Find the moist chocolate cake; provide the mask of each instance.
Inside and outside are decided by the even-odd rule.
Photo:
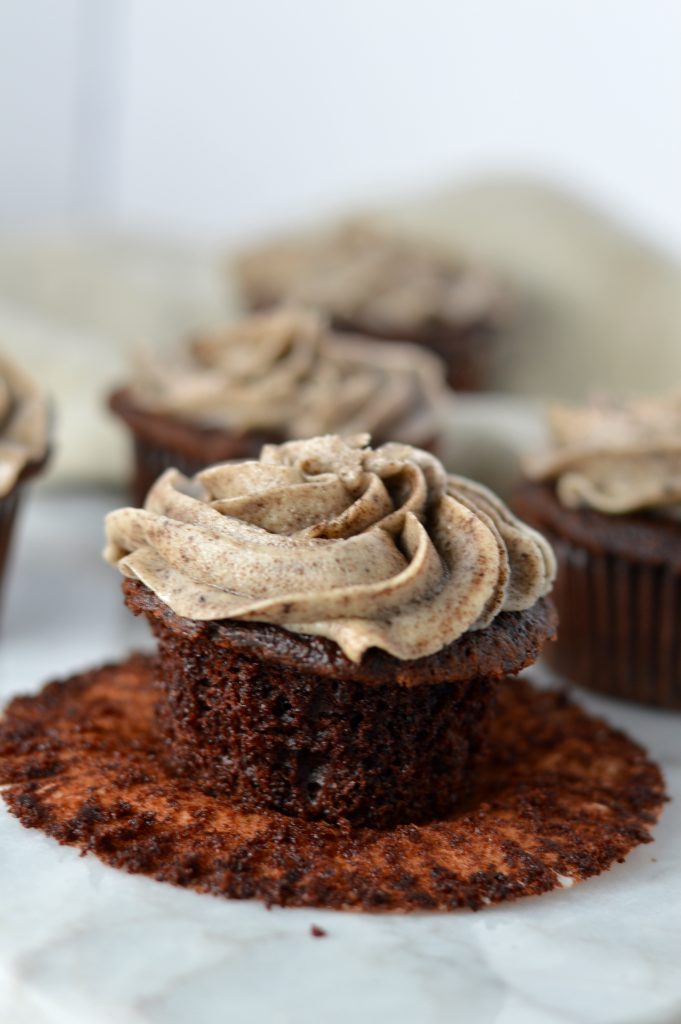
[[[599,403],[583,408],[558,407],[550,414],[555,443],[549,452],[528,461],[529,480],[518,490],[513,503],[517,513],[548,536],[556,552],[559,570],[554,595],[560,614],[559,641],[546,652],[547,661],[569,680],[608,694],[665,707],[681,708],[681,649],[678,636],[678,618],[681,605],[681,399],[672,396],[658,399],[640,399],[619,405]]]
[[[259,899],[269,904],[375,911],[472,910],[578,883],[623,860],[635,845],[651,842],[651,831],[666,798],[660,771],[633,741],[577,708],[560,692],[538,690],[520,679],[498,686],[496,708],[489,719],[486,756],[478,765],[470,798],[452,815],[426,824],[380,829],[310,820],[273,811],[247,812],[214,793],[208,785],[169,770],[155,716],[157,693],[153,660],[139,657],[46,686],[39,695],[13,699],[0,725],[0,780],[8,807],[24,824],[96,856],[108,865],[198,891],[235,899]]]
[[[468,266],[437,249],[409,239],[379,231],[365,223],[353,222],[319,235],[284,239],[242,253],[234,265],[239,288],[246,305],[253,310],[266,309],[284,302],[302,303],[325,312],[337,330],[362,334],[383,341],[411,341],[431,350],[445,362],[449,386],[457,390],[483,390],[490,387],[492,356],[499,343],[508,302],[499,283],[481,269]]]
[[[159,728],[166,740],[166,758],[176,768],[202,780],[213,790],[250,809],[275,808],[297,816],[346,820],[387,827],[401,821],[419,821],[444,815],[466,794],[479,749],[494,682],[533,663],[554,622],[553,610],[544,599],[525,612],[502,613],[486,630],[467,634],[438,653],[406,664],[375,648],[358,665],[346,659],[333,643],[321,637],[301,637],[275,626],[228,621],[200,622],[179,618],[143,584],[129,579],[124,584],[127,605],[135,614],[145,613],[159,642]],[[408,685],[398,684],[407,669]]]
[[[226,329],[201,335],[175,354],[140,354],[132,381],[112,394],[108,405],[132,431],[135,464],[132,488],[134,502],[141,505],[148,490],[163,470],[173,466],[190,475],[215,462],[256,457],[264,443],[330,432],[371,431],[378,441],[395,440],[430,448],[436,447],[439,430],[439,409],[444,393],[443,367],[435,357],[410,344],[380,345],[366,337],[340,335],[330,329],[321,316],[308,310],[290,308],[244,319]]]

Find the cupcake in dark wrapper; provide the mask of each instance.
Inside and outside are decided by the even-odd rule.
[[[324,311],[335,328],[381,339],[415,342],[432,350],[446,363],[448,384],[456,390],[482,390],[490,386],[490,364],[507,312],[508,300],[498,283],[488,274],[427,245],[376,230],[364,224],[354,222],[322,235],[285,239],[241,253],[234,266],[239,290],[248,308],[261,309],[283,302],[301,303]]]
[[[44,467],[48,453],[48,406],[45,398],[34,382],[9,360],[0,355],[0,586],[7,564],[12,533],[24,485]]]
[[[436,448],[439,430],[439,410],[445,394],[443,366],[435,356],[407,343],[379,344],[368,338],[331,331],[322,315],[298,308],[285,308],[247,318],[226,329],[203,335],[169,357],[161,354],[140,356],[131,383],[110,396],[111,409],[131,428],[135,451],[135,466],[132,484],[133,500],[140,505],[151,484],[170,465],[190,475],[215,462],[256,457],[263,444],[333,432],[370,431],[378,441],[395,440],[427,448]]]
[[[210,467],[190,479],[169,469],[150,490],[144,509],[121,509],[108,516],[106,557],[123,572],[125,600],[133,612],[146,615],[158,640],[158,719],[169,763],[215,793],[249,810],[273,809],[304,819],[342,820],[382,827],[444,816],[468,794],[484,738],[488,711],[501,681],[531,663],[554,630],[554,611],[548,599],[555,567],[551,548],[538,533],[518,521],[492,493],[471,481],[448,475],[434,455],[407,445],[368,446],[368,438],[328,436],[264,447],[259,460]]]
[[[681,709],[681,394],[657,398],[640,398],[621,403],[599,402],[583,408],[557,407],[549,415],[554,444],[545,454],[527,460],[527,480],[514,499],[517,513],[548,535],[558,559],[558,575],[554,594],[560,617],[559,639],[546,653],[547,661],[567,679],[607,694],[664,707]]]

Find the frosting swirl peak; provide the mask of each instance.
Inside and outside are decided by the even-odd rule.
[[[347,439],[333,435],[263,447],[259,461],[220,464],[200,472],[191,481],[171,468],[151,488],[144,509],[124,508],[108,515],[106,558],[127,576],[141,580],[179,616],[201,620],[236,619],[273,623],[294,632],[324,636],[336,642],[349,659],[358,662],[369,647],[378,647],[404,661],[423,657],[442,649],[469,630],[485,628],[499,612],[527,609],[550,589],[556,568],[549,543],[519,520],[487,489],[468,480],[448,475],[438,460],[422,450],[391,442],[373,450],[367,434]]]

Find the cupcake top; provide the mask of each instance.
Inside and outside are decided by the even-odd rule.
[[[332,333],[322,315],[301,309],[284,308],[277,311],[250,317],[222,331],[200,337],[174,359],[141,357],[129,394],[140,408],[177,417],[200,426],[224,428],[237,433],[268,430],[282,437],[307,437],[333,431],[353,433],[361,430],[415,444],[427,444],[437,435],[437,410],[444,393],[443,372],[438,358],[416,345],[376,342],[357,336]]]
[[[553,444],[548,451],[525,461],[527,474],[534,480],[555,482],[557,496],[564,506],[570,508],[586,507],[608,514],[623,514],[643,510],[674,514],[681,509],[681,391],[664,397],[634,399],[622,402],[596,401],[586,407],[556,406],[547,413]]]
[[[492,279],[479,270],[464,266],[447,254],[406,239],[383,234],[363,223],[350,223],[325,236],[289,239],[244,253],[236,262],[236,271],[243,290],[255,304],[288,301],[310,305],[323,310],[339,321],[359,322],[376,331],[415,332],[426,321],[437,320],[461,328],[485,320],[494,319],[501,305],[499,289]]]
[[[17,482],[23,470],[32,463],[40,462],[47,452],[48,434],[48,409],[46,400],[35,384],[17,367],[0,354],[0,497],[9,493]]]
[[[333,435],[263,447],[259,461],[215,465],[188,479],[172,468],[163,474],[149,492],[144,509],[124,508],[108,514],[106,559],[128,577],[139,579],[179,616],[200,620],[233,619],[271,623],[297,633],[323,636],[336,642],[350,661],[359,662],[367,649],[377,647],[402,660],[412,660],[436,653],[468,631],[485,628],[500,612],[526,610],[550,590],[556,569],[552,550],[543,537],[515,518],[494,494],[469,479],[448,475],[436,457],[414,447],[393,443],[371,449],[368,434],[349,439]]]

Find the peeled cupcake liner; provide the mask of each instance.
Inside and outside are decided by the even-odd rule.
[[[652,841],[651,831],[666,800],[661,772],[634,741],[576,707],[562,693],[533,687],[525,678],[500,683],[486,751],[475,777],[475,789],[461,808],[434,821],[383,828],[355,827],[348,821],[309,820],[273,810],[247,811],[190,774],[177,774],[168,769],[156,717],[158,697],[156,659],[136,655],[126,661],[46,685],[38,694],[13,699],[0,722],[0,780],[4,801],[23,824],[99,858],[107,865],[201,892],[236,899],[259,899],[268,904],[368,911],[479,910],[491,904],[573,886],[623,860],[635,845]]]

